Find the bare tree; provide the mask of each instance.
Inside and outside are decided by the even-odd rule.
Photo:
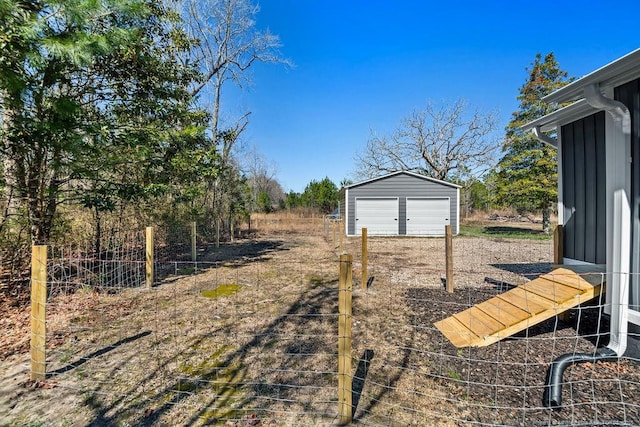
[[[255,62],[290,63],[279,55],[280,39],[268,30],[262,31],[256,28],[256,16],[260,8],[249,0],[182,0],[181,9],[189,36],[200,41],[185,60],[199,64],[202,74],[201,81],[192,88],[192,95],[199,95],[204,89],[211,94],[211,128],[213,136],[218,134],[222,88],[226,82],[231,81],[241,87],[250,81],[247,71]],[[245,128],[241,123],[245,122],[247,115],[243,115],[234,128]],[[231,147],[225,147],[220,151],[229,152]],[[228,143],[231,139],[223,139],[222,143]]]
[[[361,177],[366,178],[401,170],[411,171],[442,180],[456,179],[462,181],[471,176],[482,174],[490,167],[500,143],[492,134],[496,129],[496,113],[481,114],[477,110],[467,115],[467,102],[461,99],[452,104],[438,107],[429,102],[423,110],[413,111],[410,115],[403,119],[398,129],[389,136],[378,136],[373,131],[364,151],[357,155],[358,167],[357,174]]]
[[[249,68],[256,63],[288,63],[279,53],[280,43],[279,38],[268,30],[259,30],[256,25],[256,17],[260,8],[251,0],[176,0],[185,25],[185,31],[190,38],[198,41],[193,49],[184,58],[184,62],[198,64],[202,77],[191,89],[191,93],[199,97],[211,113],[210,129],[221,157],[222,170],[219,176],[208,184],[212,199],[212,207],[217,237],[215,242],[219,243],[221,227],[232,236],[234,210],[241,198],[239,168],[233,154],[249,121],[250,111],[244,114],[232,124],[223,128],[220,124],[223,85],[230,83],[243,87],[250,82]]]
[[[251,210],[254,211],[258,208],[258,200],[261,193],[266,194],[272,203],[276,203],[285,197],[284,192],[276,177],[277,171],[277,166],[273,163],[268,161],[263,155],[258,152],[256,146],[246,153],[243,169],[248,179],[247,181],[252,193]]]

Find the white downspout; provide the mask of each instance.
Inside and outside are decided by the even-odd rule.
[[[631,213],[629,192],[630,174],[630,166],[628,150],[630,146],[631,128],[630,113],[626,106],[620,102],[603,96],[597,83],[584,87],[584,95],[588,104],[594,107],[608,112],[613,121],[612,141],[606,142],[613,145],[613,163],[618,170],[613,173],[607,172],[607,179],[612,181],[608,188],[607,194],[609,198],[613,192],[612,211],[607,209],[607,220],[613,221],[611,259],[607,261],[607,270],[611,276],[608,282],[607,291],[610,295],[611,312],[610,341],[607,347],[615,352],[619,357],[623,356],[627,346],[630,260]]]

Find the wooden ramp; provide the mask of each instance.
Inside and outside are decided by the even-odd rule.
[[[565,268],[558,268],[527,283],[510,290],[434,324],[457,348],[487,346],[528,328],[598,296],[601,291],[601,274],[594,274],[583,278],[576,273]]]

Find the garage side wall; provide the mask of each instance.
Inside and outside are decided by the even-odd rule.
[[[448,197],[450,201],[450,222],[453,234],[458,234],[458,222],[459,216],[458,193],[457,188],[410,175],[400,174],[368,182],[349,188],[347,192],[347,235],[356,235],[356,198],[397,198],[399,203],[398,222],[398,229],[399,235],[406,235],[406,198],[427,198]]]

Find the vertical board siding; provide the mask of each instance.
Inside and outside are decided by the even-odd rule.
[[[377,198],[397,197],[399,204],[399,235],[406,235],[406,198],[435,197],[448,197],[450,201],[450,221],[454,234],[458,234],[458,196],[457,187],[419,177],[406,173],[397,173],[350,186],[348,190],[347,211],[348,222],[347,231],[349,235],[356,235],[355,206],[356,198],[372,197]]]
[[[586,188],[585,153],[584,126],[585,118],[574,123],[574,159],[575,190],[575,214],[573,218],[575,223],[575,259],[586,261],[585,254],[585,237],[586,229],[585,225],[586,209],[586,200],[585,196]]]
[[[614,98],[626,105],[629,110],[631,118],[631,146],[632,168],[631,174],[632,220],[632,253],[631,268],[632,273],[636,273],[640,272],[640,161],[640,78],[615,88],[614,91]],[[634,310],[638,310],[640,305],[640,281],[637,274],[631,276],[630,296],[630,304]]]
[[[563,194],[564,242],[563,246],[564,250],[564,257],[575,259],[575,244],[573,237],[575,234],[575,228],[573,218],[575,207],[575,185],[574,162],[573,127],[571,124],[561,127],[561,138],[563,181]]]
[[[596,245],[596,259],[598,263],[606,264],[606,213],[607,209],[606,204],[606,136],[605,113],[599,113],[602,117],[599,119],[595,118],[596,152],[597,164],[596,177],[596,189],[598,197],[596,204],[596,210],[597,238],[600,243]]]
[[[595,119],[592,115],[584,119],[584,138],[585,189],[585,207],[590,207],[585,210],[585,232],[592,230],[597,230],[597,187],[596,183],[597,177],[596,141],[595,124]],[[595,244],[589,244],[585,246],[584,258],[587,259],[595,260],[597,251]]]
[[[605,187],[606,183],[604,153],[605,147],[605,113],[599,112],[561,127],[562,166],[563,170],[564,240],[564,256],[571,259],[598,264],[606,264],[606,198]]]

